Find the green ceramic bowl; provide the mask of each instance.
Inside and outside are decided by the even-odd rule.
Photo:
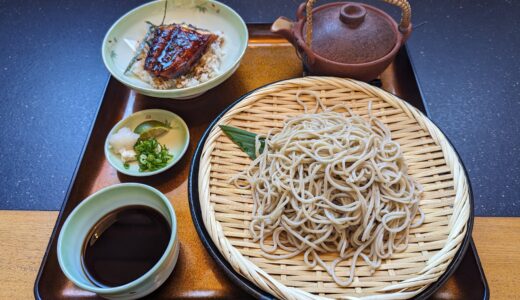
[[[214,32],[220,31],[224,34],[223,59],[220,69],[220,74],[210,80],[193,87],[163,90],[156,89],[134,76],[123,74],[133,55],[136,42],[141,40],[147,32],[148,26],[144,21],[149,21],[155,24],[161,24],[164,12],[164,0],[147,3],[138,7],[123,16],[113,24],[105,36],[102,46],[102,55],[105,66],[116,79],[127,86],[143,94],[154,97],[178,99],[188,99],[199,95],[220,84],[232,75],[238,67],[247,47],[248,37],[247,27],[241,17],[229,7],[217,1],[199,0],[168,0],[168,7],[164,24],[185,22]]]
[[[58,239],[57,252],[59,265],[67,278],[80,288],[92,292],[109,299],[134,299],[145,296],[155,290],[169,277],[175,266],[179,255],[179,244],[177,236],[177,224],[175,212],[167,197],[159,191],[149,186],[137,183],[124,183],[105,188],[95,193],[84,200],[72,211],[63,225]],[[137,279],[124,285],[110,288],[98,287],[89,281],[81,265],[81,254],[83,242],[89,231],[98,221],[102,217],[112,211],[128,205],[144,205],[154,208],[164,216],[170,225],[172,230],[169,242],[164,253],[157,263],[146,273]]]
[[[137,112],[118,122],[111,130],[106,139],[104,148],[105,156],[109,163],[120,172],[127,175],[141,177],[153,175],[160,173],[168,169],[177,163],[182,157],[186,151],[189,145],[189,131],[187,126],[183,119],[170,111],[158,109],[150,109]],[[125,168],[119,154],[114,153],[109,144],[109,137],[123,127],[127,127],[133,131],[138,126],[142,123],[149,120],[155,120],[169,123],[171,128],[167,133],[157,138],[158,142],[165,145],[168,149],[173,158],[165,167],[154,171],[150,171],[140,172],[138,164],[136,161],[129,163],[129,169]]]

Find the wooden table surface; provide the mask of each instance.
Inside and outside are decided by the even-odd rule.
[[[0,211],[0,299],[26,299],[33,298],[33,287],[35,279],[37,273],[58,213],[54,211]],[[473,237],[490,287],[491,299],[514,299],[520,295],[520,273],[518,269],[520,261],[520,218],[503,218],[477,217],[474,226]]]

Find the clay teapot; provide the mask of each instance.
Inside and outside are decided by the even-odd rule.
[[[383,0],[387,2],[399,6],[402,11],[402,17],[399,25],[386,13],[381,10],[369,5],[351,2],[337,2],[323,5],[313,8],[315,0],[309,0],[298,7],[297,14],[297,20],[294,22],[284,17],[280,17],[272,24],[271,31],[280,34],[290,41],[296,49],[298,55],[303,62],[308,72],[314,75],[321,75],[347,77],[365,81],[373,80],[384,71],[393,60],[399,49],[405,42],[412,31],[411,18],[411,9],[407,0]]]

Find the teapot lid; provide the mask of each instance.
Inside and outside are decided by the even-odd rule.
[[[396,45],[398,36],[397,25],[391,17],[377,8],[367,5],[357,3],[339,2],[320,6],[312,10],[312,29],[311,48],[314,53],[325,58],[336,62],[354,64],[374,61],[388,54]],[[303,28],[303,32],[304,40],[308,24],[306,23]]]

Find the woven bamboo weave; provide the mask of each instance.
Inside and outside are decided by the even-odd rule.
[[[251,163],[250,159],[216,126],[210,131],[201,156],[198,185],[203,219],[207,231],[222,254],[236,271],[262,289],[279,298],[290,299],[350,298],[406,299],[418,294],[442,275],[457,252],[465,235],[470,214],[470,202],[467,178],[457,155],[441,131],[419,111],[404,101],[380,89],[359,81],[329,77],[305,77],[275,83],[254,92],[246,97],[223,116],[217,124],[227,124],[257,133],[265,133],[273,127],[282,127],[285,118],[304,112],[294,98],[298,91],[312,90],[318,92],[327,106],[346,102],[358,115],[367,116],[368,102],[372,102],[372,113],[390,128],[393,139],[400,144],[411,175],[425,187],[420,203],[425,215],[425,222],[419,227],[411,230],[410,242],[406,250],[387,259],[375,273],[370,274],[368,266],[360,259],[356,264],[354,283],[347,287],[339,287],[321,266],[311,268],[305,265],[302,256],[281,260],[271,260],[263,257],[258,244],[252,240],[248,227],[252,214],[252,192],[237,188],[228,180]],[[350,259],[336,267],[337,275],[344,277],[348,276]],[[304,101],[313,106],[313,96],[301,94]],[[329,262],[333,260],[336,254],[321,255]]]

